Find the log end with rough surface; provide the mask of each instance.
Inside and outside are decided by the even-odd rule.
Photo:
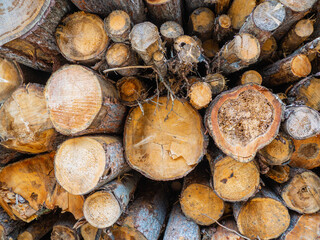
[[[241,77],[241,84],[253,83],[257,84],[261,84],[262,82],[262,77],[257,71],[253,70],[249,70],[249,71],[244,72]]]
[[[208,8],[201,7],[193,11],[191,15],[190,16],[189,24],[191,29],[190,30],[193,34],[197,35],[202,41],[211,38],[212,32],[214,28],[214,19],[215,17],[213,12]]]
[[[201,48],[197,41],[193,38],[187,35],[182,35],[175,39],[174,44],[174,48],[177,53],[179,60],[185,63],[189,64],[198,63],[201,55]]]
[[[104,20],[104,27],[106,32],[111,39],[115,42],[123,42],[129,39],[129,35],[131,28],[131,23],[129,15],[124,11],[120,10],[116,10],[112,12],[111,12],[108,17]]]
[[[125,105],[132,106],[137,105],[139,101],[143,101],[146,96],[147,91],[145,86],[141,80],[135,77],[124,77],[119,80],[118,80],[116,85],[119,93],[120,94],[120,98]]]
[[[212,93],[210,84],[205,82],[197,82],[191,85],[189,92],[189,97],[191,105],[197,109],[201,109],[207,107],[211,101],[212,99]]]
[[[184,35],[184,30],[181,25],[173,21],[168,21],[164,23],[163,23],[160,28],[160,32],[165,41],[170,45],[173,44],[174,40],[178,37],[182,35]]]

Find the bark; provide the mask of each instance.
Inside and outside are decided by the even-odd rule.
[[[212,99],[212,95],[211,86],[209,83],[205,82],[197,82],[193,84],[192,84],[189,90],[189,93],[188,93],[190,104],[195,108],[199,110],[200,109],[205,108],[208,106]]]
[[[23,154],[18,152],[17,151],[6,148],[0,145],[0,167],[4,166],[10,162],[22,156],[23,156]]]
[[[211,87],[211,90],[213,95],[217,95],[221,93],[222,91],[226,90],[227,86],[226,85],[226,79],[223,75],[219,73],[214,73],[216,74],[208,74],[205,78],[205,82],[209,83]]]
[[[211,58],[215,57],[217,53],[218,53],[220,49],[217,41],[216,41],[212,39],[207,39],[209,40],[204,41],[202,45],[203,53],[206,57]]]
[[[221,14],[227,11],[230,3],[230,0],[217,0],[216,4],[215,5],[215,10],[216,14],[220,15]]]
[[[214,30],[214,22],[215,18],[214,14],[210,9],[201,7],[203,8],[198,8],[192,12],[192,13],[189,18],[189,29],[190,35],[195,35],[200,38],[199,39],[203,41],[211,38],[213,30]]]
[[[292,53],[290,56],[294,56],[299,54],[303,54],[307,56],[311,62],[312,61],[315,59],[316,59],[317,54],[320,50],[320,37],[318,37],[307,43],[303,46]]]
[[[214,226],[208,227],[204,233],[202,240],[223,240],[227,239],[234,240],[243,240],[245,239],[241,237],[235,233],[228,230],[231,229],[237,232],[238,232],[237,226],[235,221],[234,220],[234,219],[229,217],[229,218],[223,220],[222,219],[221,224],[229,229],[227,229],[226,229],[220,226]]]
[[[230,17],[232,22],[232,26],[235,30],[239,30],[245,22],[247,18],[251,13],[254,8],[255,8],[256,4],[256,0],[234,0],[231,5],[228,11],[228,16]]]
[[[262,44],[261,48],[261,52],[259,57],[258,62],[266,60],[268,60],[272,59],[273,55],[275,55],[276,51],[278,46],[276,41],[274,37],[272,36],[271,36]]]
[[[226,154],[238,161],[243,162],[248,162],[253,159],[257,151],[265,146],[275,138],[278,133],[282,115],[282,105],[275,95],[262,86],[253,84],[249,84],[236,87],[217,96],[207,109],[205,117],[205,121],[206,127],[218,147]],[[263,135],[260,134],[262,130]]]
[[[104,136],[84,136],[86,137],[81,137],[70,139],[62,143],[59,148],[56,155],[54,164],[55,168],[55,176],[60,185],[70,193],[77,195],[81,195],[86,194],[94,190],[116,178],[118,176],[130,170],[124,158],[122,144],[120,137]],[[86,178],[86,182],[82,180]]]
[[[132,106],[130,107],[136,106],[141,102],[143,102],[147,96],[147,89],[143,81],[135,77],[124,77],[119,80],[118,80],[116,85],[119,93],[120,94],[120,98],[123,104],[127,106]]]
[[[26,223],[21,221],[16,221],[12,220],[8,214],[1,208],[0,209],[0,238],[1,240],[5,240],[16,239],[19,233],[26,227]]]
[[[164,23],[163,23],[160,28],[160,33],[163,39],[166,43],[168,46],[172,46],[176,38],[182,35],[184,35],[184,31],[181,25],[173,21],[168,21]]]
[[[167,74],[167,68],[168,70],[167,63],[167,59],[165,57],[164,53],[163,53],[160,51],[156,51],[153,55],[153,59],[152,57],[153,63],[154,65],[157,70],[159,75],[164,79]]]
[[[126,108],[120,103],[118,93],[115,87],[109,81],[104,79],[93,71],[80,65],[65,65],[53,74],[51,76],[46,84],[45,95],[49,112],[50,118],[56,130],[62,134],[67,135],[81,135],[91,133],[119,133],[122,129]]]
[[[215,22],[214,31],[213,35],[215,39],[219,42],[224,42],[231,37],[232,33],[233,33],[231,25],[231,19],[228,15],[224,14],[219,16],[215,18]]]
[[[261,85],[262,81],[262,77],[259,72],[258,72],[254,70],[249,70],[245,72],[244,72],[241,77],[240,83],[243,85],[249,83],[253,83]]]
[[[80,240],[80,235],[78,230],[76,230],[73,228],[76,222],[76,221],[72,215],[68,213],[66,213],[62,215],[60,219],[53,227],[53,229],[51,235],[51,240]]]
[[[185,6],[187,10],[188,15],[189,15],[195,10],[198,8],[203,7],[212,8],[217,2],[217,0],[200,1],[196,0],[185,0]]]
[[[113,10],[104,21],[104,28],[109,37],[115,42],[124,42],[128,40],[129,40],[129,34],[131,30],[131,23],[130,16],[125,11],[119,10]]]

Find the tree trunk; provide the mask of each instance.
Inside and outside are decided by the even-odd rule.
[[[185,0],[185,6],[187,10],[187,15],[189,15],[195,10],[201,7],[213,8],[217,1],[217,0],[200,1],[198,0]]]
[[[226,81],[227,81],[225,77],[221,74],[220,73],[216,73],[214,74],[208,74],[205,78],[205,82],[209,83],[211,87],[212,94],[215,96],[219,94],[227,88]]]
[[[211,38],[213,30],[214,30],[214,22],[215,18],[214,14],[210,9],[201,7],[193,11],[189,18],[189,31],[191,36],[195,35],[201,39],[203,41]]]
[[[245,85],[243,84],[252,83],[261,85],[262,83],[262,76],[257,71],[253,70],[249,70],[245,72],[244,72],[241,77],[240,84]]]
[[[4,24],[0,33],[0,53],[7,57],[15,60],[20,63],[24,64],[33,68],[52,72],[53,64],[57,63],[59,53],[55,42],[54,35],[55,30],[64,15],[70,11],[72,5],[66,0],[56,0],[32,1],[28,0],[22,1],[20,0],[14,4],[10,1],[6,2],[2,9],[7,9],[0,17],[1,22],[9,24]]]
[[[127,106],[132,106],[130,107],[136,106],[141,102],[143,102],[147,96],[147,89],[143,81],[135,77],[124,77],[119,80],[116,83],[118,91],[120,95],[120,98],[123,104]]]
[[[221,15],[223,13],[227,11],[230,3],[230,0],[217,0],[215,4],[215,11],[217,15]]]
[[[68,213],[66,213],[61,216],[59,221],[54,225],[51,235],[51,240],[80,240],[80,235],[78,231],[73,228],[76,222],[76,221],[72,215]]]
[[[206,112],[205,119],[206,126],[210,134],[219,148],[226,154],[241,162],[248,162],[253,159],[257,151],[272,141],[278,133],[282,114],[282,106],[280,102],[272,93],[262,86],[253,84],[247,84],[224,92],[216,97],[211,103]]]
[[[26,227],[26,223],[22,221],[16,221],[12,220],[8,214],[0,207],[0,239],[3,240],[10,240],[17,239],[18,234]]]
[[[158,74],[164,79],[166,77],[167,73],[167,69],[168,69],[167,65],[167,61],[163,52],[159,51],[156,51],[153,55],[153,56],[152,60],[154,65],[157,70]]]
[[[215,19],[215,22],[214,31],[213,35],[215,39],[219,42],[224,42],[228,39],[231,38],[233,32],[232,30],[231,23],[231,19],[228,15],[224,14],[219,16]]]
[[[137,107],[131,110],[126,121],[124,133],[124,142],[126,159],[131,167],[149,178],[156,180],[171,180],[183,177],[191,171],[203,157],[207,143],[207,138],[205,137],[201,118],[197,111],[191,107],[188,103],[178,99],[173,101],[169,100],[165,97],[160,97],[159,99],[155,98],[152,102],[142,104],[142,107]],[[180,124],[171,124],[178,122]]]
[[[160,28],[160,33],[164,41],[166,42],[167,46],[172,46],[176,38],[182,35],[184,35],[184,31],[181,25],[173,21],[168,21],[164,23],[163,23]]]
[[[273,56],[276,52],[278,46],[276,41],[274,37],[272,36],[271,36],[262,44],[261,48],[261,52],[259,57],[258,62],[266,60],[271,60]]]
[[[288,165],[283,166],[275,165],[274,166],[270,166],[270,167],[267,173],[266,174],[267,177],[278,183],[284,183],[288,181],[289,180],[290,168]]]
[[[220,48],[218,44],[218,42],[213,39],[209,39],[205,41],[204,41],[202,45],[203,53],[206,57],[211,58],[215,57],[218,52],[219,52]]]
[[[215,193],[210,184],[210,175],[203,169],[197,168],[197,169],[185,177],[182,191],[180,196],[180,200],[181,208],[183,212],[186,217],[191,219],[197,223],[197,224],[207,226],[212,224],[219,220],[219,218],[223,215],[225,206],[224,201],[219,198]]]
[[[124,42],[129,40],[129,34],[131,30],[131,22],[130,17],[127,12],[120,10],[113,10],[109,15],[104,21],[104,28],[108,36],[115,42]]]
[[[209,83],[205,82],[195,82],[197,83],[193,83],[190,88],[188,93],[190,104],[195,108],[199,110],[200,109],[205,108],[208,106],[212,99],[212,95],[211,86]]]
[[[303,46],[292,53],[290,56],[299,55],[297,54],[302,54],[306,55],[309,59],[311,61],[312,61],[317,58],[316,57],[318,53],[320,50],[320,37],[319,37],[307,43]]]
[[[122,129],[124,119],[126,112],[126,108],[120,103],[118,93],[116,89],[110,82],[103,79],[93,71],[80,65],[65,65],[53,74],[48,81],[45,90],[45,95],[51,120],[57,131],[65,135],[81,135],[91,133],[119,133]]]
[[[232,27],[236,30],[239,30],[245,22],[247,18],[251,13],[252,11],[256,6],[256,0],[233,0],[233,1],[228,11],[228,15],[231,19],[232,23]]]
[[[70,193],[76,195],[83,195],[88,193],[109,182],[130,169],[125,160],[123,154],[122,142],[119,137],[105,136],[84,136],[86,137],[81,137],[70,139],[62,143],[57,152],[55,159],[55,176],[60,185]],[[86,178],[86,182],[82,180]]]

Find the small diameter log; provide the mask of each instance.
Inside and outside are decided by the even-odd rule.
[[[122,225],[115,225],[110,229],[112,238],[109,239],[113,239],[130,240],[134,239],[145,240],[152,240],[159,239],[161,232],[165,219],[168,206],[168,200],[167,190],[165,186],[161,183],[153,183],[144,186],[144,189],[138,197],[133,202],[129,207],[122,219],[118,222]]]
[[[130,170],[123,156],[122,142],[120,138],[108,136],[86,136],[67,140],[61,144],[55,157],[54,165],[56,178],[60,185],[70,193],[77,195],[81,195],[86,194],[109,182],[121,174]],[[82,180],[86,178],[86,182]]]
[[[227,88],[226,84],[227,80],[226,79],[223,75],[219,73],[214,73],[216,74],[208,74],[205,78],[205,82],[209,83],[210,84],[212,93],[214,96],[219,94]]]
[[[191,64],[191,65],[199,62],[201,55],[201,45],[193,38],[187,35],[183,35],[176,38],[176,39],[174,43],[174,48],[178,56],[178,59],[184,63],[185,64]]]
[[[79,62],[85,64],[92,64],[102,59],[107,48],[109,38],[106,33],[104,29],[104,24],[102,20],[99,16],[93,14],[82,12],[76,12],[63,19],[61,23],[57,28],[55,34],[58,47],[63,56],[67,59],[72,62]]]
[[[271,60],[270,59],[277,49],[278,46],[276,41],[274,37],[272,36],[270,36],[261,46],[261,52],[258,61],[269,60]]]
[[[56,130],[62,134],[67,135],[78,135],[90,133],[116,133],[121,131],[126,110],[125,106],[120,103],[118,93],[115,87],[108,81],[104,80],[97,74],[93,71],[80,65],[65,65],[57,71],[53,73],[46,84],[45,93],[47,104],[49,110],[50,118]]]
[[[159,26],[165,22],[168,21],[174,21],[180,24],[182,24],[182,1],[180,0],[145,0],[146,5],[150,18],[153,22]]]
[[[282,126],[285,132],[294,139],[302,140],[300,139],[306,139],[319,134],[320,132],[320,113],[311,108],[306,106],[293,106],[287,108],[285,112],[285,120]]]
[[[266,174],[267,177],[278,183],[284,183],[288,181],[290,177],[289,178],[290,171],[290,167],[287,165],[282,166],[276,165],[274,166],[270,166],[268,171]]]
[[[154,98],[152,102],[142,104],[142,107],[137,107],[131,110],[126,120],[124,132],[124,141],[126,160],[132,168],[140,172],[147,177],[156,180],[173,180],[184,176],[194,169],[197,164],[202,158],[205,152],[207,142],[199,113],[187,102],[177,99],[173,101],[169,100],[165,97]],[[172,124],[178,122],[180,124]]]
[[[223,13],[228,9],[230,2],[230,0],[217,0],[215,4],[215,13],[219,15]]]
[[[232,35],[231,19],[228,15],[224,14],[219,16],[215,19],[215,23],[213,35],[215,39],[219,42],[225,41],[227,39]]]
[[[161,39],[158,30],[157,26],[150,22],[142,22],[144,23],[137,24],[134,26],[129,35],[129,39],[131,43],[132,49],[138,53],[138,54],[147,65],[151,64],[153,55],[156,51],[161,50]]]
[[[157,70],[158,74],[163,78],[167,75],[167,61],[163,52],[160,51],[156,51],[153,55],[153,59],[152,57],[153,63],[154,65]]]
[[[304,55],[308,56],[309,60],[312,61],[315,59],[316,59],[317,55],[320,50],[320,37],[318,37],[313,40],[307,43],[303,46],[292,53],[291,56],[300,54],[304,54]]]
[[[198,37],[203,41],[211,38],[213,30],[214,30],[214,23],[215,17],[213,12],[208,8],[201,7],[193,11],[189,18],[189,29],[190,35],[194,34]]]
[[[280,240],[286,240],[307,239],[319,239],[320,235],[320,227],[319,223],[320,221],[320,213],[310,214],[306,214],[302,215],[292,212],[291,215],[291,219],[289,228],[283,233],[279,239]]]
[[[102,186],[95,192],[88,197],[86,199],[84,203],[84,209],[83,207],[84,216],[89,223],[93,226],[99,228],[104,228],[112,226],[119,218],[121,214],[125,211],[137,187],[137,185],[141,175],[137,173],[128,173],[122,177],[107,184]]]
[[[199,240],[201,239],[199,226],[193,221],[192,220],[188,220],[181,210],[180,204],[175,204],[177,205],[174,205],[170,215],[164,235],[163,240],[181,239],[188,240]]]
[[[258,190],[260,182],[260,177],[259,170],[256,163],[252,161],[248,163],[242,163],[235,160],[228,156],[219,155],[220,156],[210,160],[210,165],[213,177],[213,187],[216,194],[222,199],[229,202],[244,201],[254,195]]]
[[[182,35],[184,35],[184,31],[181,25],[173,21],[168,21],[164,23],[163,23],[160,28],[160,33],[163,39],[169,46],[173,45],[174,40],[178,37]]]
[[[125,11],[119,10],[115,10],[110,13],[107,18],[104,19],[104,28],[108,36],[115,42],[124,42],[128,40],[129,40],[129,34],[131,30],[131,23],[130,16]]]
[[[127,12],[134,23],[139,23],[145,20],[146,19],[144,1],[142,0],[110,0],[106,2],[102,2],[99,0],[72,0],[73,3],[82,11],[95,13],[104,16],[108,16],[114,9],[121,10]]]
[[[54,142],[57,134],[53,127],[48,114],[45,99],[43,92],[43,86],[36,84],[27,84],[29,85],[19,87],[6,101],[0,110],[0,135],[3,140],[1,143],[4,147],[16,150],[21,152],[34,153],[40,153],[54,150]]]
[[[119,94],[120,94],[120,98],[123,104],[127,106],[134,106],[138,105],[138,102],[142,101],[146,98],[146,94],[147,90],[143,82],[139,79],[135,77],[124,77],[119,80],[118,80],[116,84]]]
[[[320,166],[320,135],[316,135],[316,136],[308,138],[303,140],[299,140],[293,139],[293,142],[295,150],[292,155],[290,163],[290,166],[294,167],[298,167],[308,169],[312,169]]]
[[[285,55],[290,53],[299,47],[313,32],[313,21],[308,19],[303,19],[298,22],[288,33],[282,42],[281,46],[283,51]]]
[[[263,148],[259,151],[259,155],[263,157],[263,161],[264,159],[266,161],[268,165],[282,165],[288,163],[288,161],[290,161],[292,154],[294,151],[294,146],[291,138],[282,133],[280,133],[272,142]]]
[[[106,53],[106,60],[109,68],[114,68],[138,65],[138,61],[136,55],[132,50],[129,45],[122,43],[113,43],[108,49]],[[116,72],[123,76],[132,76],[137,74],[139,70],[136,68],[130,68],[128,69],[124,69],[116,70]]]
[[[98,231],[98,228],[93,227],[93,226],[88,223],[85,224],[80,227],[80,232],[83,239],[84,240],[96,240],[96,236]],[[105,240],[102,235],[101,233],[101,237],[98,239],[97,240]]]
[[[66,213],[61,216],[59,221],[56,223],[55,224],[51,233],[51,240],[80,240],[80,235],[76,229],[74,229],[74,224],[75,226],[76,221],[72,215],[68,213]]]
[[[247,18],[251,13],[254,8],[255,8],[256,4],[256,0],[234,0],[231,5],[228,11],[228,16],[231,18],[232,26],[235,30],[239,30],[245,22]]]
[[[216,56],[216,55],[219,51],[220,50],[218,42],[216,42],[216,41],[212,39],[207,39],[209,40],[204,41],[202,45],[204,55],[209,58],[212,58]]]
[[[248,162],[253,159],[257,151],[267,145],[275,138],[278,133],[282,114],[282,104],[272,93],[262,86],[253,84],[249,84],[240,86],[224,92],[217,96],[207,109],[205,119],[206,126],[209,132],[216,144],[224,153],[241,162]]]
[[[24,81],[24,77],[19,65],[14,61],[8,60],[10,59],[2,58],[0,56],[0,104],[2,104],[6,99],[10,97],[13,92],[20,86],[21,86]]]
[[[186,217],[191,219],[200,225],[208,226],[216,222],[223,215],[225,206],[224,201],[219,198],[214,191],[210,185],[210,177],[208,173],[202,169],[198,168],[185,177],[182,191],[180,196],[180,200],[181,208],[183,212]]]
[[[260,54],[260,45],[258,40],[253,36],[249,34],[245,33],[240,34],[235,36],[233,40],[225,44],[221,49],[218,55],[213,63],[215,68],[220,69],[227,74],[235,72],[243,68],[247,67],[251,64],[255,63],[258,59]]]
[[[84,200],[82,196],[76,196],[69,194],[58,185],[54,175],[54,167],[53,163],[54,153],[50,153],[51,154],[38,155],[34,157],[5,166],[0,172],[1,185],[0,192],[0,204],[10,216],[11,218],[16,219],[18,218],[26,222],[29,222],[33,220],[52,209],[59,207],[64,211],[70,211],[77,219],[83,217],[82,209]]]
[[[249,70],[245,72],[244,72],[241,77],[240,83],[243,85],[249,83],[253,83],[261,85],[262,81],[262,76],[257,71],[253,70]]]
[[[285,18],[286,14],[285,8],[282,4],[277,1],[271,1],[266,1],[258,5],[253,11],[242,26],[239,33],[248,33],[256,37],[261,45],[269,38],[272,34],[283,22]]]
[[[213,228],[212,230],[205,233],[205,235],[202,240],[245,240],[237,234],[231,231],[230,230],[230,229],[234,231],[238,232],[238,229],[236,223],[234,219],[229,217],[230,218],[224,219],[220,222],[223,226],[227,227],[225,228],[224,228],[218,225],[219,226],[212,226],[208,228]]]
[[[212,95],[211,86],[209,83],[205,82],[197,82],[193,84],[192,84],[189,90],[189,95],[188,93],[189,100],[192,106],[197,109],[199,110],[200,109],[205,108],[208,106],[212,99]]]
[[[233,205],[233,211],[236,222],[240,233],[252,239],[260,238],[261,239],[271,239],[279,237],[288,227],[290,223],[290,216],[288,210],[282,203],[280,199],[271,191],[266,189],[262,189],[255,197],[251,199],[246,202],[238,202]]]
[[[3,240],[12,240],[17,239],[18,234],[25,229],[26,225],[26,223],[22,221],[14,221],[0,206],[0,239]]]
[[[302,54],[298,54],[300,55],[290,56],[278,61],[266,67],[262,70],[261,74],[263,78],[263,84],[269,86],[275,86],[296,81],[303,77],[305,77],[311,73],[312,67],[310,62],[307,56]]]
[[[61,19],[71,10],[71,3],[67,0],[37,0],[33,1],[27,0],[19,0],[17,1],[6,1],[2,7],[3,11],[0,17],[0,21],[4,23],[0,31],[0,54],[1,54],[18,62],[33,68],[45,71],[52,71],[54,64],[59,62],[61,56],[56,45],[54,34],[56,28]]]

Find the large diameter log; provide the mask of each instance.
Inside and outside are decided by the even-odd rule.
[[[54,150],[54,142],[57,134],[50,120],[43,91],[44,90],[43,86],[36,84],[27,84],[29,85],[19,87],[3,105],[0,110],[0,135],[3,140],[0,144],[5,147],[22,152],[33,153],[40,153]]]
[[[190,16],[189,21],[189,30],[192,36],[194,34],[198,37],[203,41],[211,38],[213,30],[214,30],[214,23],[215,17],[213,12],[208,8],[202,8],[204,7],[194,10]]]
[[[245,22],[247,18],[251,13],[254,8],[255,8],[256,4],[256,0],[234,0],[231,5],[228,11],[228,15],[231,19],[232,23],[232,27],[237,30],[239,30]]]
[[[164,23],[163,23],[160,28],[160,33],[163,38],[163,39],[169,46],[173,45],[174,40],[178,37],[182,35],[184,35],[184,31],[181,25],[173,21],[168,21]]]
[[[65,0],[46,0],[28,1],[21,0],[17,1],[6,1],[2,7],[4,10],[0,16],[0,21],[11,24],[4,24],[0,31],[0,53],[21,63],[37,69],[48,71],[52,71],[53,64],[56,60],[57,55],[59,54],[54,37],[55,28],[66,13],[70,11],[71,5],[69,1]],[[35,51],[29,52],[28,47]],[[38,53],[37,49],[41,50]]]
[[[150,22],[142,22],[144,23],[137,24],[134,26],[129,35],[129,39],[131,43],[131,45],[134,51],[136,51],[146,64],[150,64],[152,60],[153,55],[156,51],[161,50],[161,40],[159,32],[157,26]]]
[[[263,78],[263,84],[269,86],[275,86],[296,81],[303,77],[305,77],[311,73],[312,67],[310,62],[307,56],[303,54],[298,54],[300,55],[290,56],[278,61],[264,68],[261,74]]]
[[[104,55],[108,45],[109,39],[104,29],[104,24],[102,19],[98,16],[93,14],[82,12],[76,12],[63,19],[61,23],[57,28],[55,32],[56,41],[60,51],[65,58],[72,62],[79,62],[85,64],[93,64],[101,60]]]
[[[223,215],[225,207],[224,201],[217,196],[210,184],[210,177],[208,173],[204,169],[198,168],[185,177],[182,191],[180,196],[180,200],[181,208],[183,212],[186,216],[194,221],[198,224],[207,226],[212,224],[219,220],[219,218]]]
[[[272,93],[262,86],[253,84],[247,84],[224,92],[216,97],[211,103],[206,112],[205,121],[207,129],[217,145],[224,153],[241,162],[247,162],[253,159],[257,151],[265,146],[273,140],[278,133],[282,114],[282,104]]]
[[[181,208],[179,204],[175,204],[177,205],[174,205],[170,215],[164,235],[163,240],[181,239],[188,240],[199,240],[201,239],[199,226],[193,221],[192,220],[188,220],[181,210]]]
[[[121,214],[125,211],[137,187],[137,185],[141,175],[137,173],[128,173],[122,177],[107,184],[102,186],[96,191],[88,197],[86,199],[84,203],[84,209],[83,207],[84,216],[89,223],[93,226],[99,228],[104,228],[112,226],[119,218]]]
[[[292,155],[291,157],[290,166],[294,167],[298,167],[308,169],[312,169],[320,166],[320,135],[316,135],[316,136],[308,138],[303,140],[299,140],[293,139],[293,143],[295,150]]]
[[[198,113],[191,105],[184,101],[177,99],[173,101],[169,100],[165,97],[160,97],[159,99],[155,98],[152,102],[142,104],[142,108],[138,107],[132,109],[128,116],[125,124],[124,137],[124,143],[126,159],[131,167],[149,178],[156,180],[171,180],[183,177],[191,171],[203,157],[207,143],[204,133],[201,117]]]
[[[126,110],[125,106],[120,103],[118,93],[115,87],[108,81],[103,79],[93,71],[80,65],[66,65],[51,75],[46,85],[45,94],[47,105],[49,110],[50,118],[56,130],[62,134],[67,135],[80,135],[90,133],[117,133],[121,131]]]
[[[320,132],[320,116],[319,112],[309,107],[303,105],[301,106],[293,106],[286,108],[285,115],[285,120],[282,126],[285,132],[294,139],[300,140],[302,139],[306,139],[319,134]]]
[[[242,234],[252,239],[258,238],[263,239],[271,239],[279,237],[288,227],[290,223],[290,216],[287,208],[282,204],[280,199],[273,193],[269,190],[263,189],[253,198],[246,202],[241,203],[241,202],[233,204],[233,208],[234,216],[239,230]]]
[[[68,213],[64,213],[60,218],[58,222],[57,221],[53,227],[51,234],[51,240],[80,240],[80,235],[78,230],[74,229],[74,224],[75,226],[76,221],[72,215]]]
[[[18,234],[25,229],[26,225],[26,223],[22,221],[16,221],[12,220],[8,214],[0,207],[0,239],[3,240],[12,240],[17,239]]]
[[[104,28],[109,37],[115,42],[124,42],[128,40],[129,40],[129,35],[131,28],[131,21],[129,15],[125,11],[119,10],[114,10],[116,11],[112,11],[104,21]]]
[[[114,10],[122,10],[128,13],[133,21],[135,23],[139,23],[145,20],[146,16],[145,14],[145,10],[144,1],[142,0],[113,0],[101,2],[100,0],[72,0],[73,3],[81,10],[98,14],[106,17],[108,15]]]
[[[54,167],[53,163],[54,153],[50,153],[23,160],[6,166],[0,171],[1,186],[0,193],[0,204],[10,216],[11,218],[16,219],[18,218],[24,221],[29,222],[33,220],[45,212],[56,207],[61,207],[63,211],[70,211],[77,219],[83,217],[82,209],[84,200],[82,196],[76,196],[69,194],[58,185],[54,175]]]
[[[86,194],[112,180],[130,169],[124,159],[121,139],[117,137],[107,136],[86,136],[67,140],[61,144],[56,154],[54,163],[56,179],[65,190],[75,195],[81,195]],[[83,179],[87,179],[84,182]]]

